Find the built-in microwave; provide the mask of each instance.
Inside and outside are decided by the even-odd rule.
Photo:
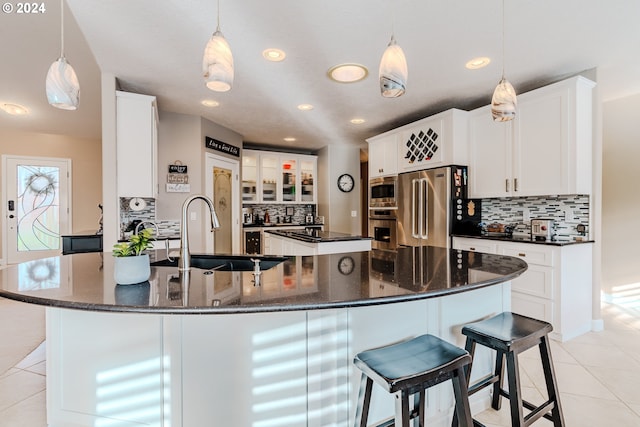
[[[386,177],[382,177],[374,178],[369,181],[369,205],[371,208],[390,207],[397,207],[397,203],[396,199],[397,195],[397,176],[390,176]]]

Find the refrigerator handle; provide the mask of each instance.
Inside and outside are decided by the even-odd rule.
[[[411,203],[411,234],[413,238],[419,238],[418,231],[419,223],[420,219],[419,214],[419,180],[413,179],[411,182],[411,192],[412,196]]]
[[[428,223],[429,217],[429,183],[428,179],[423,179],[423,200],[421,204],[421,208],[423,212],[423,220],[421,234],[421,239],[428,239],[429,235],[429,227]]]

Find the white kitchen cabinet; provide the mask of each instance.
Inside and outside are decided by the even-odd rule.
[[[154,198],[158,195],[157,170],[157,110],[156,97],[125,92],[116,91],[116,167],[117,191],[118,197],[145,197]]]
[[[512,122],[492,123],[489,105],[470,112],[469,125],[469,196],[475,198],[572,194],[590,194],[592,189],[592,89],[596,84],[580,75],[518,96],[518,109],[516,117]]]
[[[387,133],[367,139],[369,150],[368,166],[369,168],[369,178],[388,176],[392,176],[398,174],[398,133],[393,133],[389,134]]]
[[[243,150],[242,172],[243,198],[243,203],[262,203],[315,204],[317,200],[317,156],[252,150]]]
[[[554,329],[550,337],[560,341],[568,340],[591,330],[592,314],[592,282],[591,269],[583,266],[590,264],[592,255],[592,244],[586,243],[558,246],[529,243],[494,241],[487,239],[453,237],[453,248],[458,249],[506,255],[520,258],[527,262],[528,270],[520,276],[512,281],[512,311],[551,323]]]

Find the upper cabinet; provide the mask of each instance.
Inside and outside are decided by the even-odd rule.
[[[118,197],[145,197],[154,198],[158,195],[157,170],[157,110],[156,97],[125,92],[116,91],[116,161],[117,191]]]
[[[578,76],[518,96],[518,113],[513,122],[493,123],[488,106],[472,111],[469,118],[469,197],[478,198],[491,197],[528,196],[572,194],[591,194],[592,185],[592,89],[596,84],[585,78]]]
[[[243,150],[242,171],[243,203],[300,203],[315,204],[317,199],[317,188],[315,183],[317,167],[317,156],[250,150]]]
[[[467,112],[455,109],[443,112],[368,139],[369,147],[369,178],[392,175],[402,172],[432,168],[450,164],[467,164],[468,149]]]

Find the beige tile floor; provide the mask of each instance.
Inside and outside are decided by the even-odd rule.
[[[605,331],[589,333],[564,343],[552,342],[552,351],[567,427],[640,427],[640,313],[626,310],[618,306],[606,304],[602,307]],[[42,344],[16,366],[0,376],[0,427],[45,427],[45,345]],[[542,372],[536,349],[525,352],[521,357],[521,378],[525,397],[535,403],[542,402],[546,394]],[[476,416],[488,427],[510,426],[508,406],[503,400],[502,410],[498,411],[488,410]],[[552,426],[551,422],[543,419],[533,424],[537,426]]]

